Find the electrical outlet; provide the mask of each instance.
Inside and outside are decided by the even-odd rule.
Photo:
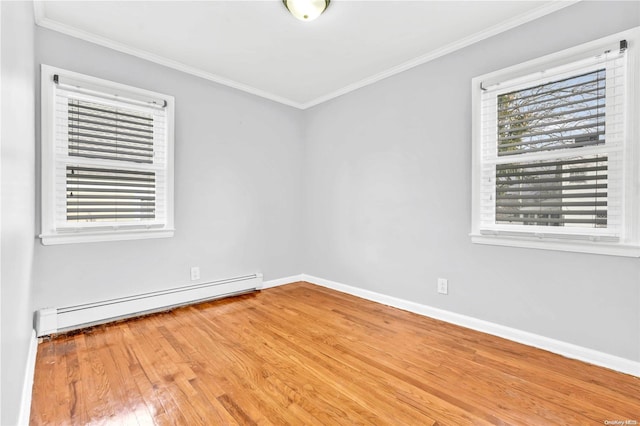
[[[448,294],[448,280],[443,278],[438,278],[437,283],[437,292],[441,294]]]
[[[197,266],[193,266],[190,271],[191,275],[191,279],[192,281],[199,280],[200,278],[200,268]]]

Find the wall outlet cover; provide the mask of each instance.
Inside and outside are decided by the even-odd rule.
[[[448,280],[443,278],[438,278],[437,283],[437,290],[439,294],[448,294]]]
[[[192,281],[199,280],[200,278],[200,268],[197,266],[193,266],[195,267],[191,267],[191,279]]]

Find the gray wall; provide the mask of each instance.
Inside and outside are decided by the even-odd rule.
[[[36,64],[42,63],[118,82],[173,95],[176,103],[175,126],[175,234],[173,238],[47,246],[35,243],[34,304],[36,308],[62,306],[189,284],[190,266],[200,266],[202,280],[212,280],[262,271],[266,280],[301,274],[301,203],[302,112],[294,109],[121,53],[38,27],[35,36]]]
[[[305,160],[306,187],[305,216],[307,249],[303,269],[305,273],[550,337],[637,361],[640,359],[640,259],[471,244],[469,236],[471,197],[471,79],[476,76],[636,26],[640,25],[640,2],[583,2],[311,109],[307,113]],[[436,277],[449,278],[449,296],[436,294]]]
[[[638,259],[474,245],[469,242],[471,145],[470,78],[640,24],[639,3],[583,2],[541,19],[306,111],[299,111],[86,42],[38,27],[35,32],[35,61],[173,95],[176,99],[176,236],[168,239],[43,246],[33,238],[39,203],[34,191],[32,99],[12,111],[3,109],[3,123],[13,123],[2,135],[2,245],[2,339],[3,425],[13,418],[24,368],[31,311],[35,308],[66,305],[189,284],[189,266],[200,265],[204,281],[263,270],[266,280],[306,273],[490,321],[640,361],[640,263]],[[31,93],[40,73],[30,68],[31,25],[13,29],[5,24],[5,9],[17,9],[27,15],[26,7],[3,4],[3,65],[10,47],[4,34],[11,31],[11,51],[21,59],[12,62],[12,70],[3,70],[3,105],[10,93],[4,91],[6,77],[13,71],[23,84],[11,89]],[[12,171],[24,177],[25,187],[5,190],[6,176]],[[436,277],[450,278],[450,295],[441,297],[434,292]],[[5,157],[5,148],[17,151],[15,161]],[[10,211],[5,219],[7,202],[21,207]]]
[[[2,64],[1,75],[1,177],[1,275],[1,382],[2,392],[0,425],[11,425],[17,422],[32,326],[31,283],[34,242],[35,183],[34,136],[34,79],[33,46],[34,40],[33,7],[30,2],[1,2],[1,60]]]

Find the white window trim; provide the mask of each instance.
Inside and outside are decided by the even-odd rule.
[[[632,29],[520,64],[480,76],[472,79],[472,217],[470,237],[473,243],[504,246],[552,250],[634,257],[640,257],[640,120],[638,116],[640,109],[640,85],[637,81],[640,77],[640,26]],[[624,216],[627,221],[625,225],[624,236],[618,243],[595,238],[571,239],[569,235],[563,236],[544,234],[527,235],[507,232],[497,232],[492,235],[480,230],[481,151],[482,147],[480,115],[481,109],[481,82],[486,87],[494,82],[505,81],[527,75],[540,70],[548,69],[601,53],[607,48],[617,44],[621,40],[628,40],[628,65],[627,76],[628,92],[626,108],[625,177]]]
[[[168,95],[113,82],[42,64],[41,69],[41,229],[40,237],[43,245],[127,240],[173,237],[174,231],[174,98]],[[159,225],[126,224],[115,226],[100,226],[96,223],[86,227],[56,229],[54,209],[55,199],[55,116],[54,112],[55,92],[55,84],[52,77],[57,74],[69,79],[80,81],[91,89],[98,88],[107,90],[115,95],[135,99],[161,99],[166,101],[167,121],[166,150],[167,154],[166,189],[166,199],[167,207],[165,224]]]

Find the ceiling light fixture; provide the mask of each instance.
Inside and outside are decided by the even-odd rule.
[[[285,6],[293,16],[302,21],[312,21],[325,11],[331,0],[282,0]]]

